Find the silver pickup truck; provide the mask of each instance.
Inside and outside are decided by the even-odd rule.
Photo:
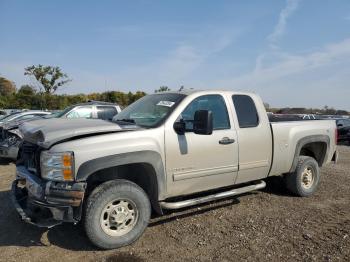
[[[295,195],[306,197],[315,192],[319,183],[321,166],[337,159],[336,142],[337,137],[335,122],[326,120],[270,123],[261,99],[255,94],[225,91],[188,91],[162,93],[145,96],[125,109],[115,117],[114,122],[78,119],[74,121],[59,119],[40,120],[26,123],[21,127],[24,139],[16,169],[16,178],[12,187],[14,205],[24,221],[44,227],[50,227],[65,222],[77,223],[82,220],[88,237],[96,246],[106,249],[116,248],[130,244],[137,240],[147,227],[152,211],[160,215],[167,209],[179,209],[264,188],[264,179],[270,176],[283,176],[288,190]]]

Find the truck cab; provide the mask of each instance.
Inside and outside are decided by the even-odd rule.
[[[262,178],[267,176],[272,159],[272,139],[270,125],[264,107],[258,106],[263,104],[258,96],[253,94],[225,92],[197,92],[185,98],[181,105],[176,109],[165,124],[165,147],[168,194],[172,196],[197,192]],[[196,134],[193,130],[193,122],[195,114],[199,110],[210,111],[213,119],[212,134]],[[177,131],[173,128],[181,122],[185,123],[183,133]],[[257,148],[261,150],[253,150]]]

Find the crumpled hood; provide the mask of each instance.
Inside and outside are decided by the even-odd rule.
[[[39,120],[23,123],[19,128],[23,135],[25,141],[32,143],[37,144],[45,148],[48,148],[54,144],[58,142],[76,137],[87,135],[99,134],[104,133],[117,132],[129,130],[134,130],[138,128],[138,127],[134,125],[130,125],[121,127],[115,123],[102,120],[98,119],[66,119],[55,118],[51,119]]]
[[[27,119],[23,119],[15,121],[11,121],[9,122],[3,123],[2,128],[5,130],[9,130],[17,128],[23,123],[31,121],[40,120],[38,119],[42,119],[44,118],[37,116],[39,117],[35,117]]]

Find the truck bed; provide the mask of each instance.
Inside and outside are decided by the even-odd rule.
[[[298,141],[300,141],[317,136],[321,136],[329,140],[329,144],[331,148],[327,148],[327,154],[324,162],[327,163],[331,161],[333,155],[328,152],[334,152],[335,148],[335,143],[332,143],[331,139],[336,139],[336,126],[334,120],[306,120],[304,121],[296,121],[274,122],[270,122],[271,130],[273,138],[273,149],[272,164],[269,176],[274,176],[289,172],[292,166],[298,145]]]

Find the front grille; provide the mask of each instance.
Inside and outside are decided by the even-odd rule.
[[[21,146],[19,152],[19,159],[17,163],[25,166],[27,170],[36,175],[40,176],[40,156],[41,148],[37,145],[24,141]]]

